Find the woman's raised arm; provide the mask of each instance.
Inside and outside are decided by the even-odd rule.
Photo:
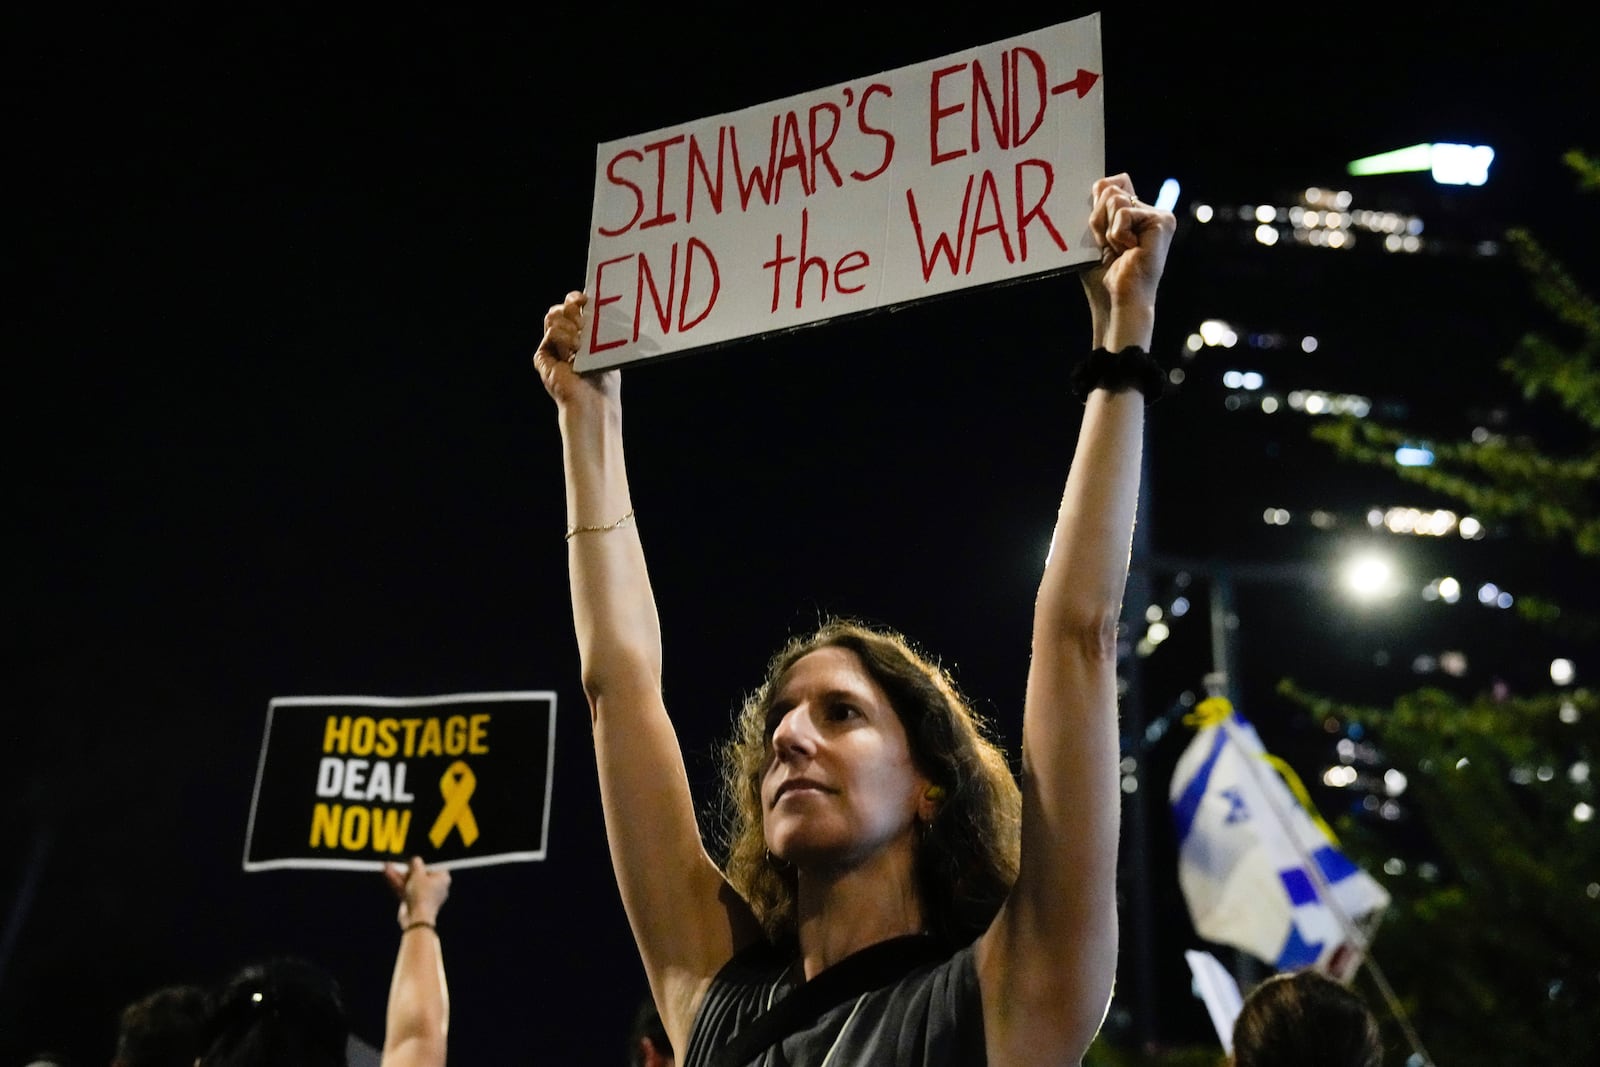
[[[1090,221],[1103,261],[1082,277],[1091,309],[1094,348],[1106,350],[1087,364],[1089,393],[1036,605],[1023,729],[1021,866],[1017,882],[979,948],[979,971],[991,1063],[1078,1063],[1102,1021],[1113,984],[1118,941],[1115,886],[1120,807],[1116,702],[1116,630],[1128,572],[1141,462],[1145,397],[1131,386],[1160,387],[1147,354],[1152,338],[1155,294],[1175,224],[1172,216],[1137,202],[1126,174],[1096,182]],[[1046,1048],[1060,1056],[1040,1058]]]
[[[545,316],[545,335],[534,358],[537,372],[558,408],[565,472],[570,590],[585,693],[589,702],[608,840],[618,886],[656,1002],[674,1047],[685,1048],[694,1013],[712,977],[737,949],[759,934],[753,918],[706,853],[699,831],[680,747],[663,703],[660,629],[627,481],[621,430],[620,371],[578,375],[571,364],[580,342],[585,295],[575,291]]]

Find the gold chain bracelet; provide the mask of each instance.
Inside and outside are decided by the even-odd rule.
[[[580,534],[612,531],[623,526],[633,519],[635,513],[633,509],[629,509],[626,513],[614,522],[609,524],[588,526],[572,524],[567,527],[565,533],[565,540],[570,541],[574,537]]]

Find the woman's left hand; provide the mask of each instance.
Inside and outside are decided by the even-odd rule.
[[[1097,180],[1093,187],[1093,205],[1089,220],[1090,229],[1101,252],[1101,264],[1084,273],[1084,283],[1092,304],[1108,312],[1117,307],[1153,305],[1176,224],[1173,214],[1143,203],[1136,197],[1130,177],[1125,173]]]

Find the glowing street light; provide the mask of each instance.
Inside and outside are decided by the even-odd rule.
[[[1344,587],[1359,600],[1370,601],[1393,596],[1397,590],[1397,575],[1389,559],[1376,553],[1366,553],[1350,560],[1341,571]]]

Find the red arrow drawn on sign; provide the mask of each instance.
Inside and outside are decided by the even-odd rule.
[[[1099,79],[1100,74],[1079,68],[1074,79],[1051,88],[1051,95],[1057,95],[1072,90],[1076,90],[1079,100],[1083,98]]]

